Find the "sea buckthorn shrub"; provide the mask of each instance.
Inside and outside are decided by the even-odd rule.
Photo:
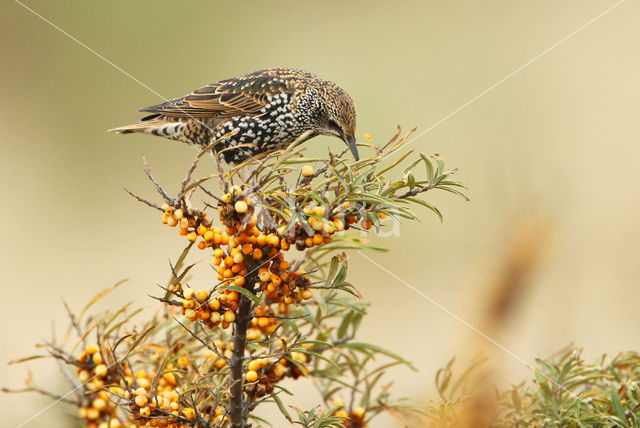
[[[564,427],[570,428],[589,427],[640,427],[640,354],[635,351],[625,351],[612,356],[604,355],[591,361],[584,361],[582,349],[571,345],[546,358],[537,359],[532,378],[499,389],[491,378],[492,369],[486,366],[488,358],[477,356],[463,369],[454,368],[454,358],[437,372],[435,379],[437,397],[431,398],[411,422],[405,417],[403,421],[406,425],[433,428]]]
[[[69,310],[72,325],[80,339],[74,344],[45,343],[49,355],[74,368],[68,375],[75,394],[59,398],[78,407],[78,416],[91,428],[126,427],[243,427],[268,425],[255,410],[260,406],[274,404],[288,421],[306,427],[367,427],[374,416],[386,411],[398,414],[412,410],[393,399],[385,373],[393,365],[413,366],[401,357],[374,344],[357,341],[358,329],[368,308],[354,285],[347,281],[348,251],[378,247],[370,246],[367,234],[385,227],[385,222],[417,219],[411,207],[426,207],[441,217],[440,210],[420,197],[427,191],[442,190],[462,196],[463,185],[451,179],[455,171],[446,169],[440,156],[415,155],[412,150],[401,151],[410,133],[401,136],[400,128],[392,139],[380,147],[367,142],[360,146],[370,154],[355,162],[339,153],[322,158],[306,158],[296,142],[283,151],[228,169],[214,163],[213,173],[194,179],[195,170],[211,147],[203,149],[189,169],[174,198],[157,182],[145,162],[145,171],[163,200],[159,204],[132,194],[138,200],[159,211],[158,222],[175,231],[186,246],[171,268],[171,280],[154,296],[160,307],[152,319],[141,325],[131,318],[138,313],[129,306],[89,317],[86,309],[77,317]],[[307,411],[286,404],[297,379],[311,380],[322,396],[322,403]],[[197,275],[210,284],[206,287],[190,287],[190,279]],[[100,293],[91,303],[108,293],[112,288]],[[202,262],[188,263],[194,256]],[[43,392],[33,385],[26,389]]]

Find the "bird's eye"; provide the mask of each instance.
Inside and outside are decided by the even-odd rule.
[[[329,121],[329,127],[335,130],[339,133],[341,134],[342,133],[342,129],[339,124],[335,121],[331,119]]]

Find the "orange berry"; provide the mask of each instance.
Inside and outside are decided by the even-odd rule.
[[[261,249],[260,248],[256,248],[255,250],[254,248],[253,254],[252,256],[254,260],[261,260],[263,256],[263,253]]]
[[[221,237],[220,244],[223,245],[228,245],[229,243],[229,236],[227,235],[222,235]]]
[[[323,243],[323,236],[320,234],[316,234],[312,239],[313,244],[315,245],[319,245]]]
[[[267,237],[267,244],[270,246],[274,247],[278,246],[280,242],[280,238],[276,235],[274,234],[269,234]]]
[[[257,238],[257,241],[256,241],[259,246],[263,246],[266,245],[267,241],[267,237],[263,234],[259,234]]]
[[[187,236],[189,233],[188,228],[180,228],[179,230],[179,234],[182,236]]]
[[[253,248],[251,244],[244,244],[242,247],[242,252],[244,255],[248,255],[252,253],[253,249]]]
[[[256,316],[261,317],[263,317],[265,314],[266,316],[267,311],[266,307],[262,305],[256,307]]]

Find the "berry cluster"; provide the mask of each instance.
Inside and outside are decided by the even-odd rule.
[[[78,379],[85,384],[87,391],[79,412],[88,428],[120,428],[125,426],[118,418],[115,411],[118,404],[127,407],[135,424],[126,426],[137,427],[186,428],[196,425],[196,410],[181,403],[180,390],[177,384],[176,371],[187,368],[190,364],[186,355],[178,358],[176,364],[170,363],[164,367],[162,373],[156,373],[152,370],[138,370],[134,373],[126,362],[107,366],[104,362],[98,344],[87,344],[75,363],[78,368]],[[204,409],[209,414],[213,412],[213,420],[221,423],[224,419],[223,410],[219,408]],[[157,347],[153,359],[158,361],[165,347]]]
[[[228,328],[236,319],[240,295],[232,287],[244,287],[249,270],[257,270],[259,280],[256,284],[265,295],[265,305],[256,308],[256,317],[252,319],[249,340],[260,340],[263,334],[272,334],[277,326],[275,315],[287,315],[290,304],[310,299],[314,296],[309,288],[310,281],[303,271],[292,269],[282,253],[290,248],[290,241],[282,236],[284,229],[279,227],[279,233],[265,233],[258,227],[254,201],[245,195],[246,186],[232,186],[229,192],[220,198],[218,213],[224,229],[210,225],[204,214],[195,210],[175,209],[169,206],[164,207],[163,222],[171,226],[180,226],[180,234],[186,236],[189,241],[198,241],[199,249],[213,248],[212,264],[217,269],[217,279],[221,282],[215,292],[196,290],[177,284],[170,287],[171,292],[181,299],[182,312],[189,321],[199,321],[209,328],[220,326],[224,329]],[[324,238],[319,233],[316,240],[310,242],[310,246],[331,241],[329,237]],[[338,230],[334,227],[327,230],[332,233]],[[316,219],[311,217],[311,223],[316,224]],[[314,212],[320,212],[319,206]],[[273,310],[270,305],[277,305]]]
[[[294,351],[288,354],[287,358],[280,358],[256,357],[246,365],[245,378],[246,382],[245,391],[252,395],[253,399],[257,399],[273,392],[274,385],[286,377],[290,377],[296,379],[301,376],[305,376],[309,373],[309,369],[305,364],[309,363],[308,355],[302,352]]]
[[[369,426],[365,420],[365,416],[366,410],[362,407],[357,407],[349,411],[346,410],[344,401],[341,399],[336,399],[331,403],[335,407],[342,406],[333,415],[344,419],[341,424],[346,428],[366,428]]]
[[[238,307],[239,293],[234,291],[225,290],[216,298],[212,297],[210,292],[203,289],[195,290],[186,286],[175,285],[172,289],[173,293],[181,298],[182,304],[182,312],[188,320],[193,321],[199,320],[210,329],[220,325],[224,329],[228,328],[236,319],[236,311]]]
[[[75,362],[77,369],[77,374],[79,381],[83,383],[87,391],[79,409],[79,415],[84,421],[87,427],[92,428],[119,428],[123,425],[117,418],[113,417],[116,405],[109,398],[109,394],[104,390],[105,386],[117,382],[117,377],[109,368],[105,363],[101,352],[98,345],[93,343],[89,343],[85,347]],[[117,392],[125,392],[118,389]]]

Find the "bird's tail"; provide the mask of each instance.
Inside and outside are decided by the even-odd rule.
[[[166,120],[159,115],[153,115],[143,118],[140,122],[133,124],[124,126],[110,129],[106,132],[115,132],[119,134],[125,134],[138,132],[143,133],[149,133],[153,134],[155,130],[161,129],[176,122],[170,122]]]
[[[140,133],[144,133],[173,139],[182,140],[181,132],[183,125],[181,122],[168,120],[160,115],[153,115],[143,119],[137,123],[120,127],[109,129],[108,132],[115,132],[119,134]]]

